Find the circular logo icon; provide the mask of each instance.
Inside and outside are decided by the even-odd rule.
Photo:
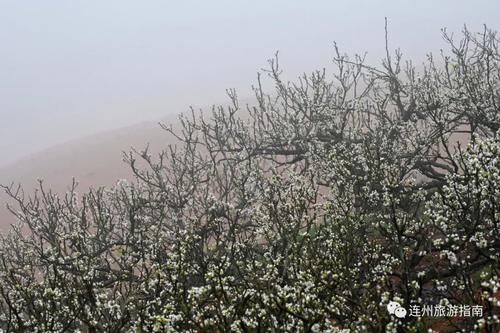
[[[398,318],[402,318],[406,317],[407,313],[406,309],[401,306],[400,303],[394,301],[390,301],[387,305],[387,309],[389,313],[394,315]]]
[[[395,309],[394,315],[398,318],[403,318],[405,317],[407,313],[406,309],[402,307],[399,307]]]
[[[393,301],[390,301],[387,306],[387,309],[390,314],[394,314],[396,309],[402,306],[397,302]]]

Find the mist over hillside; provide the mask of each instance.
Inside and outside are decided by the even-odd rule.
[[[130,151],[132,147],[140,150],[149,144],[151,151],[158,151],[173,139],[155,122],[144,122],[136,125],[97,134],[55,146],[49,149],[38,152],[0,169],[0,184],[7,185],[12,183],[21,184],[27,195],[31,194],[38,185],[38,179],[42,179],[45,186],[60,193],[64,193],[72,183],[73,177],[79,184],[78,188],[81,192],[85,191],[90,187],[110,186],[119,179],[131,179],[132,175],[129,166],[122,159],[124,151]],[[4,206],[9,201],[3,190],[0,194],[0,230],[4,230],[15,219],[12,215]]]

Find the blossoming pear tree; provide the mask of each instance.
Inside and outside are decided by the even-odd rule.
[[[350,58],[335,48],[334,71],[320,70],[300,77],[294,82],[284,81],[277,57],[270,61],[269,69],[258,76],[254,104],[241,105],[234,89],[227,92],[231,103],[200,112],[194,110],[179,117],[180,128],[162,125],[177,141],[156,156],[147,149],[123,155],[135,174],[135,181],[120,181],[110,189],[98,188],[78,195],[75,183],[65,196],[57,195],[40,183],[38,191],[30,195],[14,185],[3,187],[17,205],[9,207],[19,222],[0,241],[0,329],[4,332],[398,332],[457,331],[498,332],[500,294],[500,68],[499,37],[487,28],[479,34],[465,30],[459,42],[443,32],[450,49],[416,67],[390,48],[381,66],[369,66],[360,55]],[[394,301],[409,311],[415,305],[451,306],[458,305],[482,306],[480,316],[393,316],[385,306]],[[272,82],[274,90],[266,92],[265,85]]]

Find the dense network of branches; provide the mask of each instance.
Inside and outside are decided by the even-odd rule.
[[[494,31],[486,29],[477,35],[466,30],[458,43],[444,32],[449,49],[436,58],[431,56],[417,69],[398,52],[389,52],[380,67],[368,66],[362,57],[349,58],[336,49],[333,75],[324,69],[301,77],[295,82],[283,82],[277,57],[257,81],[254,104],[241,106],[235,92],[229,90],[230,104],[202,112],[193,111],[180,117],[180,127],[161,126],[177,139],[156,157],[147,150],[124,154],[137,179],[132,182],[120,181],[111,189],[100,188],[78,195],[75,184],[65,196],[58,196],[41,185],[35,195],[26,196],[20,187],[8,186],[4,189],[18,204],[10,208],[20,222],[0,239],[0,329],[7,332],[391,332],[463,331],[497,332],[499,328],[500,246],[500,65],[499,40]],[[481,305],[482,317],[396,317],[388,313],[385,305],[395,300],[407,309],[416,304],[451,305]],[[268,94],[263,87],[270,81],[276,89]]]

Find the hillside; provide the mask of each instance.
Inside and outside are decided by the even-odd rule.
[[[7,185],[13,182],[22,184],[27,193],[31,193],[37,184],[37,179],[42,179],[47,186],[62,193],[71,185],[73,176],[78,182],[80,191],[84,191],[90,187],[108,186],[113,184],[117,179],[128,178],[132,176],[128,166],[122,161],[122,151],[129,151],[131,147],[140,149],[149,144],[152,151],[157,151],[173,139],[155,122],[145,122],[131,126],[93,135],[59,145],[32,155],[0,169],[0,184]],[[0,231],[5,230],[14,220],[13,216],[6,210],[7,197],[3,191],[0,194]],[[164,122],[170,123],[173,118]]]

